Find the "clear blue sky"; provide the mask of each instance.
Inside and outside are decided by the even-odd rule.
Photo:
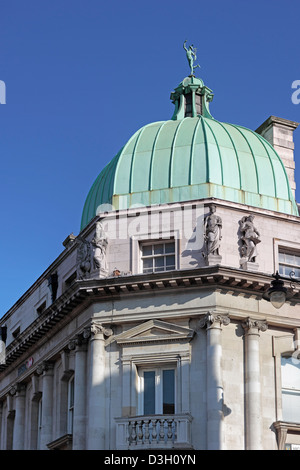
[[[298,0],[221,0],[205,2],[198,0],[148,0],[105,1],[99,0],[0,0],[0,79],[6,83],[6,105],[0,105],[0,136],[1,174],[0,196],[1,212],[0,246],[1,254],[0,285],[0,317],[13,305],[63,250],[62,242],[71,232],[78,235],[83,204],[92,183],[106,163],[114,156],[134,132],[146,123],[172,118],[173,108],[169,94],[189,72],[182,44],[185,39],[196,46],[201,69],[196,72],[215,93],[210,109],[216,119],[246,126],[255,130],[268,116],[273,115],[300,122],[300,105],[291,103],[292,81],[300,79],[299,60],[300,28],[300,4]],[[300,128],[295,132],[296,156],[299,162],[297,199],[300,200]]]

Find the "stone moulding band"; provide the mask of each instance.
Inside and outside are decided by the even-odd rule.
[[[197,289],[216,289],[222,292],[228,292],[245,296],[255,296],[259,301],[270,284],[270,275],[250,272],[219,266],[210,266],[196,270],[180,270],[170,273],[153,273],[145,279],[144,275],[135,275],[123,277],[92,280],[75,281],[64,294],[60,297],[47,309],[27,329],[20,333],[17,339],[7,346],[6,353],[6,363],[0,366],[0,371],[8,367],[31,347],[35,343],[47,333],[47,334],[67,315],[80,304],[84,309],[92,302],[118,298],[124,295],[143,295],[154,291],[158,293],[180,288]],[[295,289],[290,302],[296,304],[300,302],[300,294],[299,289]]]

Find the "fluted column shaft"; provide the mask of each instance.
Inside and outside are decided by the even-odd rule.
[[[74,387],[74,406],[73,429],[73,443],[72,450],[84,450],[86,443],[86,363],[87,347],[86,342],[83,338],[79,337],[70,343],[69,348],[71,349],[75,349],[75,364]]]
[[[47,444],[49,444],[52,440],[53,414],[53,364],[48,362],[42,364],[37,370],[39,374],[42,373],[42,421],[40,439],[40,449],[44,450],[48,449]]]
[[[25,395],[26,389],[25,385],[18,384],[14,392],[15,394],[15,416],[13,436],[13,450],[24,450],[24,439],[25,431],[24,427],[25,421]]]
[[[246,450],[262,450],[262,424],[261,401],[260,365],[259,340],[260,335],[258,331],[264,331],[268,328],[266,322],[254,320],[248,318],[246,322],[242,324],[245,331],[245,388],[246,410]]]
[[[228,316],[214,313],[209,313],[201,320],[200,325],[207,327],[207,371],[206,375],[207,385],[207,450],[221,450],[223,446],[223,421],[224,417],[223,412],[223,391],[222,370],[222,366],[221,362],[222,358],[222,345],[221,340],[222,324],[228,325],[230,321]]]
[[[97,322],[93,322],[90,329],[90,368],[88,386],[89,395],[88,400],[89,401],[87,449],[90,450],[101,450],[105,449],[106,419],[106,408],[105,385],[105,336],[109,335],[112,333]]]

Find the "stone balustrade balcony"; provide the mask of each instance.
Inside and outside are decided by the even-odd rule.
[[[192,416],[188,413],[172,415],[155,415],[127,417],[115,419],[117,428],[116,445],[118,450],[165,449],[179,448],[192,449],[191,440],[191,426]]]

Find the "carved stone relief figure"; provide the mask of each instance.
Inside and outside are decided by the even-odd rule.
[[[97,222],[95,235],[91,242],[93,247],[94,254],[93,255],[93,270],[102,270],[103,272],[107,272],[106,251],[108,243],[107,238],[105,233],[101,222]]]
[[[90,273],[91,269],[91,250],[90,243],[86,240],[82,238],[79,237],[77,238],[79,243],[77,251],[77,259],[76,263],[77,269],[77,277],[78,279],[82,279],[84,278]]]
[[[107,272],[106,251],[108,243],[107,238],[102,226],[101,222],[97,222],[96,225],[95,235],[91,241],[78,237],[77,238],[78,242],[77,259],[77,279],[92,278],[98,278],[107,276]]]
[[[243,217],[240,221],[240,229],[242,245],[240,249],[241,257],[240,263],[242,267],[246,269],[250,267],[258,267],[256,262],[257,254],[257,244],[261,242],[260,235],[253,222],[254,216],[251,215]],[[252,262],[252,266],[248,264]]]
[[[221,257],[219,252],[220,248],[220,244],[222,236],[221,234],[222,226],[222,221],[221,217],[215,214],[216,210],[216,206],[212,204],[209,206],[210,210],[210,214],[204,218],[204,248],[203,255],[206,260],[208,264],[217,264],[221,261]]]

